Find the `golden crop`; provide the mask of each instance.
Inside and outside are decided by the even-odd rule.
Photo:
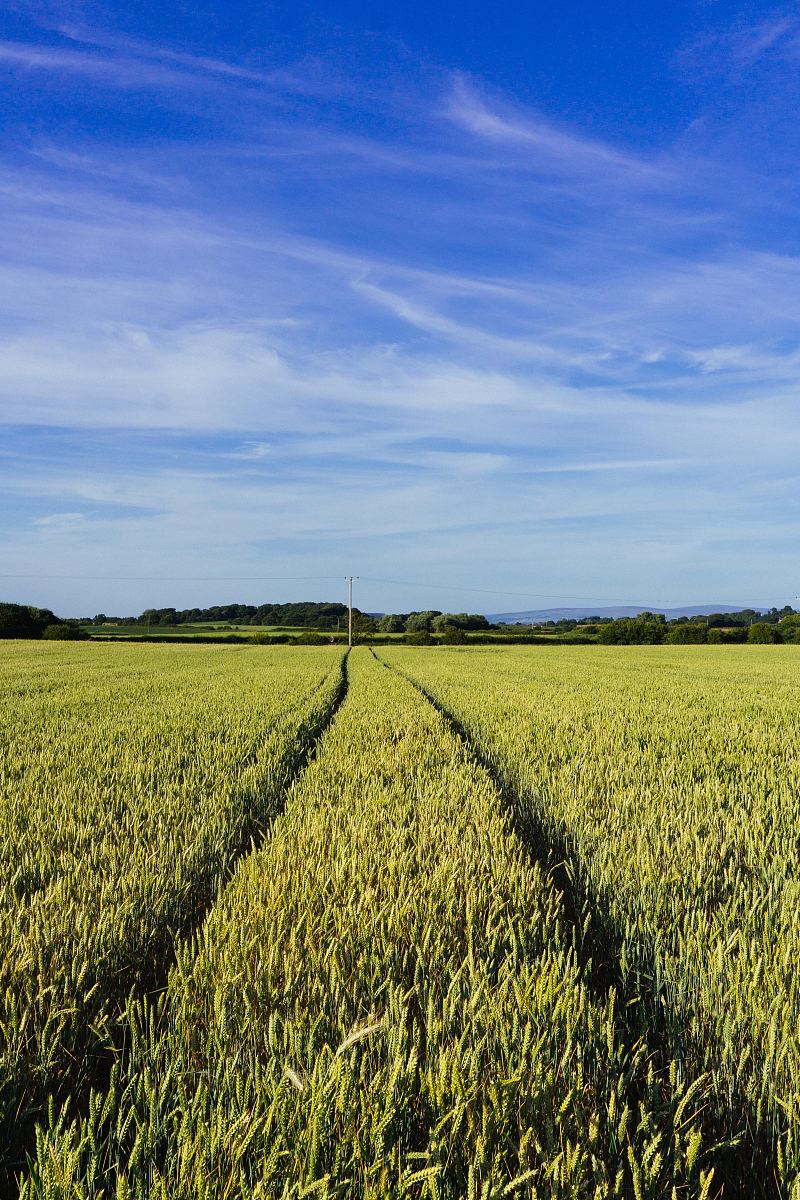
[[[115,1018],[129,994],[156,985],[174,956],[174,943],[196,925],[228,875],[232,863],[275,814],[298,755],[331,704],[338,685],[340,652],[295,650],[277,655],[262,650],[192,647],[182,648],[6,643],[0,661],[3,702],[0,747],[0,1135],[7,1163],[18,1161],[27,1114],[35,1112],[49,1093],[78,1090],[104,1070],[104,1048],[113,1043]]]
[[[780,1188],[766,1194],[800,1197],[800,661],[794,647],[656,648],[486,650],[419,654],[401,649],[385,651],[386,659],[415,677],[463,726],[546,839],[566,854],[598,921],[611,925],[620,968],[631,995],[642,995],[642,1021],[692,1073],[708,1071],[723,1129],[758,1146]]]
[[[495,1200],[501,1197],[670,1200],[771,1196],[798,1200],[797,873],[800,685],[793,647],[468,649],[358,648],[347,660],[348,689],[342,705],[341,653],[333,650],[18,645],[2,655],[12,700],[4,717],[0,791],[5,889],[0,910],[7,950],[0,1022],[6,1032],[2,1081],[18,1106],[54,1097],[25,1146],[31,1161],[18,1175],[20,1200],[348,1197]]]

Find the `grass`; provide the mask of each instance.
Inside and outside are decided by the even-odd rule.
[[[215,622],[199,622],[177,625],[158,625],[126,624],[120,623],[97,625],[91,623],[80,627],[93,636],[105,638],[119,637],[178,636],[184,637],[193,635],[200,636],[212,633],[223,635],[228,634],[281,633],[298,634],[310,631],[306,626],[285,626],[257,625]]]

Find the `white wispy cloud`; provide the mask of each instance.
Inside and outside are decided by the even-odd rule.
[[[236,133],[129,146],[46,133],[0,162],[0,418],[24,458],[4,450],[0,492],[28,515],[4,526],[4,553],[23,569],[92,571],[101,558],[110,573],[197,574],[197,562],[214,558],[223,574],[291,573],[312,560],[323,575],[366,557],[374,574],[468,577],[478,548],[491,569],[523,588],[531,561],[567,592],[579,561],[590,589],[601,591],[609,560],[626,588],[645,564],[660,598],[687,599],[667,586],[682,562],[685,578],[712,559],[732,585],[742,556],[719,540],[723,525],[756,542],[767,513],[775,537],[773,577],[788,569],[796,526],[796,463],[800,450],[796,387],[800,259],[765,246],[750,216],[777,209],[775,192],[705,152],[635,152],[586,136],[461,76],[403,100],[403,131],[387,125],[368,136],[338,128],[331,109],[237,109],[235,97],[293,88],[292,76],[74,29],[72,41],[55,47],[0,43],[0,60],[14,70],[109,78],[109,85],[217,89],[243,121]],[[766,549],[752,554],[753,583],[768,563]],[[790,36],[778,29],[763,53]],[[85,447],[78,463],[70,438]]]
[[[568,462],[543,466],[533,466],[529,468],[532,474],[578,474],[600,472],[667,470],[692,465],[696,467],[699,463],[696,457],[674,458],[630,459],[620,459],[601,461]]]
[[[510,144],[528,151],[541,167],[571,174],[587,175],[601,170],[622,173],[630,179],[646,180],[665,177],[665,169],[657,164],[599,141],[561,128],[540,116],[503,103],[493,102],[475,86],[469,78],[462,74],[454,76],[444,112],[450,120],[472,134],[490,141]]]
[[[0,39],[0,64],[27,71],[45,73],[52,78],[76,76],[119,90],[150,89],[171,92],[196,92],[200,90],[245,88],[265,99],[294,95],[324,100],[347,94],[347,77],[322,70],[320,64],[306,61],[293,68],[261,70],[215,58],[154,45],[137,39],[111,36],[101,32],[66,25],[54,27],[62,42],[45,44]]]
[[[270,457],[273,451],[272,444],[262,441],[249,441],[243,443],[234,451],[229,454],[228,457],[247,461],[262,461]]]
[[[63,512],[51,514],[33,519],[33,525],[45,529],[59,531],[71,530],[85,523],[84,513],[78,512]]]
[[[77,75],[96,80],[124,89],[147,87],[164,88],[198,86],[201,77],[177,71],[156,62],[95,54],[64,47],[49,46],[0,40],[0,62],[12,67],[58,74]]]
[[[736,77],[744,72],[751,74],[768,64],[784,64],[790,68],[800,56],[800,17],[795,7],[783,7],[758,20],[749,20],[733,17],[704,32],[679,52],[678,61],[698,74],[713,74]]]
[[[737,30],[732,36],[731,45],[734,55],[742,61],[753,63],[771,50],[779,48],[781,52],[789,51],[793,57],[797,53],[800,24],[796,14],[780,15]]]
[[[176,65],[189,73],[219,76],[224,82],[253,84],[273,90],[325,98],[346,93],[349,89],[345,75],[326,68],[318,61],[306,59],[295,68],[289,67],[265,70],[203,54],[192,53],[169,46],[158,45],[136,38],[110,34],[106,31],[65,23],[58,23],[52,27],[65,38],[82,45],[109,51],[124,58]]]
[[[59,24],[55,26],[56,31],[71,41],[87,46],[108,50],[141,59],[172,62],[195,72],[217,74],[229,79],[260,83],[268,82],[272,78],[269,74],[205,55],[197,55],[167,47],[154,45],[140,39],[113,35],[101,30],[86,28],[72,24]]]

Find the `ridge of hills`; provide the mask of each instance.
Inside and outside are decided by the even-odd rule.
[[[612,618],[633,617],[644,611],[663,614],[667,619],[675,619],[679,617],[705,616],[710,614],[739,612],[748,607],[744,605],[715,604],[687,605],[669,608],[653,605],[628,605],[597,607],[563,607],[502,613],[485,614],[490,624],[534,624],[551,620],[572,619],[577,620],[592,616]]]

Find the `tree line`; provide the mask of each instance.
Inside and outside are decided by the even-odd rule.
[[[736,614],[713,614],[708,617],[681,618],[668,622],[662,614],[645,611],[635,617],[610,620],[597,627],[597,641],[603,645],[682,644],[731,644],[748,642],[757,644],[800,643],[800,614],[787,605],[783,610],[773,609],[764,615],[748,609]]]
[[[23,605],[9,602],[0,602],[0,638],[10,638],[27,639],[43,638],[49,640],[85,640],[89,635],[82,630],[78,622],[60,619],[49,609]]]
[[[380,633],[445,633],[449,630],[475,631],[488,630],[493,628],[483,614],[448,613],[437,610],[418,610],[409,613],[395,614],[385,614],[377,620],[376,631]]]
[[[288,602],[290,603],[254,605],[235,603],[178,610],[174,607],[154,608],[145,609],[139,616],[127,618],[110,618],[101,612],[95,616],[94,623],[99,625],[114,621],[122,623],[154,627],[204,623],[248,624],[270,626],[282,625],[327,630],[335,630],[347,617],[347,606],[341,603],[327,602]]]
[[[354,631],[359,636],[403,635],[410,644],[461,644],[493,640],[552,643],[552,634],[568,635],[571,643],[596,641],[604,645],[623,645],[755,643],[800,643],[800,613],[787,606],[762,612],[752,609],[667,620],[663,614],[644,611],[634,617],[616,618],[601,617],[571,618],[538,624],[492,626],[483,614],[419,610],[375,616],[353,609]],[[110,618],[101,612],[92,620],[63,620],[49,609],[10,603],[0,603],[0,638],[82,639],[89,636],[81,626],[116,624],[140,626],[149,634],[170,627],[202,623],[295,627],[308,631],[300,637],[319,637],[347,631],[348,611],[344,604],[331,602],[294,602],[256,605],[234,604],[178,610],[173,608],[147,609],[136,618]],[[268,638],[255,632],[243,639]],[[284,635],[272,634],[269,640],[284,640]]]

